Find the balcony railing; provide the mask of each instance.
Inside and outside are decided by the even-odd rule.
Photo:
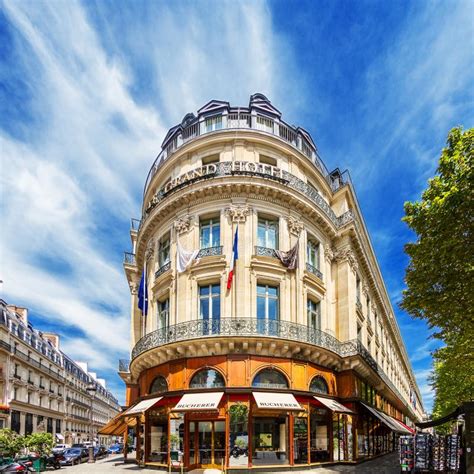
[[[319,269],[318,269],[313,265],[309,263],[306,263],[306,270],[310,273],[314,274],[315,275],[320,279],[322,280],[323,279],[323,275],[320,271]]]
[[[171,269],[171,262],[167,262],[158,269],[155,273],[155,278],[157,278],[161,275]]]
[[[258,256],[263,256],[267,257],[278,258],[278,256],[276,253],[275,249],[266,247],[259,246],[255,246],[255,255]]]
[[[196,259],[205,257],[222,255],[223,246],[215,246],[213,247],[209,247],[200,249],[196,257]]]
[[[218,320],[193,320],[162,328],[147,334],[139,340],[133,349],[131,355],[132,360],[146,351],[172,343],[189,340],[216,337],[262,337],[283,339],[311,344],[329,350],[342,358],[354,356],[360,356],[382,379],[401,400],[405,400],[398,390],[361,342],[357,339],[342,342],[333,336],[323,331],[308,326],[286,321],[267,320],[254,318],[222,318]],[[119,372],[129,372],[129,360],[119,360]]]
[[[130,265],[134,265],[136,264],[135,255],[134,253],[126,252],[124,252],[124,259],[123,263],[126,264]]]
[[[312,161],[314,165],[324,176],[333,190],[336,190],[347,182],[346,178],[339,173],[337,175],[329,174],[328,170],[319,156],[318,152],[302,133],[281,121],[277,121],[270,117],[254,115],[247,112],[242,113],[238,112],[222,116],[221,128],[215,130],[206,128],[203,119],[198,122],[194,122],[178,132],[161,151],[155,160],[148,174],[144,189],[144,195],[153,177],[161,167],[175,151],[185,144],[198,137],[206,134],[218,132],[226,130],[243,129],[252,129],[275,136],[294,147],[305,155]]]

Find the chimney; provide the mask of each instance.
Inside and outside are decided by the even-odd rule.
[[[52,343],[56,350],[59,350],[60,342],[60,338],[58,334],[52,333],[43,333],[43,337],[47,339]]]
[[[10,311],[14,312],[19,315],[19,316],[25,325],[29,324],[28,323],[28,312],[27,308],[21,307],[19,307],[15,305],[10,305],[11,304],[7,305],[7,307]]]

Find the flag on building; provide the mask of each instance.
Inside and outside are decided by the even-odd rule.
[[[275,250],[275,252],[282,264],[290,270],[294,270],[298,267],[299,244],[299,238],[293,248],[288,251],[283,251]]]
[[[142,276],[140,282],[138,296],[138,307],[141,311],[144,316],[147,316],[148,308],[148,291],[146,277],[146,266],[145,269],[142,274]]]
[[[185,271],[190,263],[195,259],[199,251],[199,250],[188,251],[181,246],[179,240],[177,240],[177,270],[179,274]]]
[[[235,269],[236,262],[238,258],[238,226],[237,226],[234,237],[233,245],[233,249],[231,265],[228,277],[227,285],[227,289],[231,289],[233,277],[234,277]]]

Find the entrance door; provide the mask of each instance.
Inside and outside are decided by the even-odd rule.
[[[204,468],[209,467],[213,467],[220,468],[225,461],[225,421],[200,421],[198,422],[190,422],[189,432],[191,440],[190,445],[190,455],[189,464]]]

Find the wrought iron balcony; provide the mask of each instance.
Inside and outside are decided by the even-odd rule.
[[[215,246],[213,247],[209,247],[200,249],[196,257],[196,259],[205,257],[222,255],[223,246]]]
[[[306,263],[306,270],[310,273],[314,274],[315,275],[320,279],[322,280],[323,279],[323,275],[320,271],[319,269],[318,269],[313,265],[309,263]]]
[[[278,258],[275,249],[266,247],[259,246],[255,246],[255,255],[258,256],[263,256],[275,258]]]
[[[126,264],[131,265],[135,265],[136,263],[135,254],[128,252],[124,252],[124,259],[123,263]]]
[[[222,318],[218,320],[200,320],[188,321],[156,330],[146,335],[139,340],[133,349],[131,355],[132,359],[151,349],[172,343],[199,338],[235,336],[236,337],[273,337],[309,343],[325,348],[338,354],[340,343],[335,337],[320,330],[303,325],[285,321],[266,320],[254,318]]]
[[[161,266],[155,273],[155,278],[157,278],[161,275],[171,269],[171,263],[169,260],[168,262]]]

